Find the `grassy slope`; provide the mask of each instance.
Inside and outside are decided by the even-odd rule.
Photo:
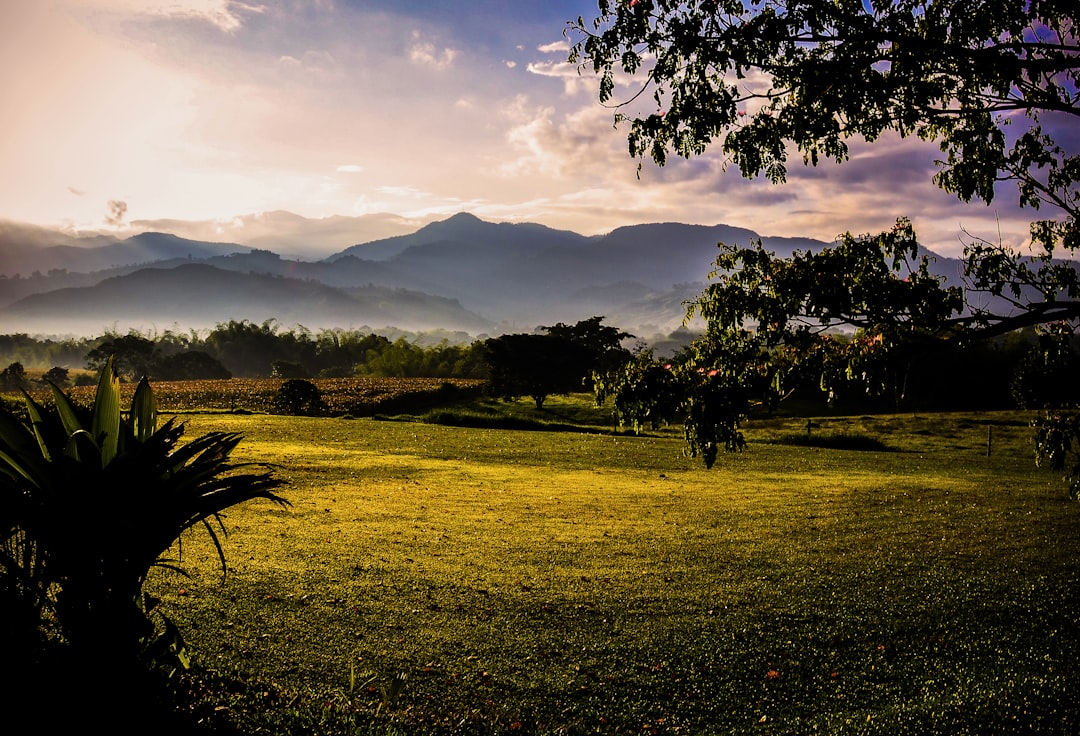
[[[251,676],[272,687],[214,693],[217,716],[253,733],[293,730],[344,734],[354,724],[382,733],[401,725],[410,732],[857,733],[1076,732],[1080,725],[1077,685],[1080,507],[1067,501],[1058,480],[1032,467],[1027,430],[997,415],[824,419],[814,433],[861,432],[879,437],[901,452],[857,452],[770,444],[768,440],[805,431],[805,420],[772,420],[749,432],[750,451],[722,458],[711,472],[685,456],[675,432],[640,438],[581,433],[496,431],[379,421],[194,415],[188,431],[241,430],[248,436],[238,456],[281,464],[291,511],[255,503],[228,515],[230,575],[223,585],[202,534],[184,540],[184,561],[192,580],[161,570],[150,583],[190,641],[202,666]],[[550,400],[557,421],[581,412],[573,400]],[[396,699],[385,691],[398,671],[408,674],[406,690]],[[994,421],[994,455],[986,458],[987,421]]]

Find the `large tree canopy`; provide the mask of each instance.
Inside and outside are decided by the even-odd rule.
[[[1053,126],[1075,125],[1080,114],[1080,52],[1073,0],[696,0],[599,0],[597,19],[571,22],[572,60],[599,73],[599,98],[618,107],[617,120],[630,120],[630,154],[664,163],[670,151],[690,158],[716,143],[746,177],[763,173],[776,183],[785,180],[788,155],[796,149],[809,164],[824,157],[843,162],[852,136],[872,141],[889,130],[938,142],[944,155],[936,182],[963,199],[993,200],[996,184],[1005,179],[1017,183],[1022,204],[1035,208],[1048,204],[1065,215],[1033,224],[1033,237],[1043,246],[1080,246],[1080,157],[1054,142]],[[654,103],[641,109],[614,98],[616,74],[640,75],[635,105],[647,92]]]
[[[615,107],[616,122],[629,122],[629,154],[663,165],[671,152],[689,158],[717,145],[742,174],[784,182],[790,155],[814,166],[823,158],[844,162],[851,139],[875,140],[887,131],[937,142],[943,155],[934,182],[961,199],[992,201],[1003,181],[1011,184],[1022,206],[1041,213],[1031,226],[1032,253],[1022,253],[1004,245],[973,240],[965,249],[965,291],[932,275],[909,223],[902,217],[892,231],[875,236],[843,236],[822,252],[779,259],[759,247],[723,246],[712,283],[691,309],[704,316],[710,329],[688,363],[694,375],[710,377],[718,388],[695,398],[703,406],[712,394],[741,397],[721,412],[689,412],[687,436],[709,465],[722,438],[729,449],[740,447],[738,423],[746,411],[750,375],[767,376],[773,397],[785,392],[785,379],[813,367],[821,372],[823,388],[856,378],[880,391],[887,380],[902,384],[902,366],[923,343],[997,336],[1017,328],[1066,321],[1071,335],[1080,319],[1080,284],[1075,263],[1054,259],[1080,248],[1080,159],[1075,132],[1080,121],[1080,55],[1075,0],[622,0],[598,0],[599,17],[570,23],[571,61],[598,74],[599,100]],[[1080,447],[1080,423],[1041,430],[1040,453],[1058,467],[1071,442]],[[638,90],[625,99],[615,99],[617,75],[639,79]],[[732,351],[713,349],[726,343],[753,345],[755,360],[731,359]],[[850,340],[834,341],[821,333],[840,324],[856,331]],[[1073,493],[1080,492],[1080,462],[1074,467]]]

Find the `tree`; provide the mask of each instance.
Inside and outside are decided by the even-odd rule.
[[[510,334],[487,340],[484,344],[484,362],[488,365],[489,393],[505,398],[514,398],[525,395],[532,397],[538,410],[542,408],[547,395],[564,394],[591,388],[594,373],[609,373],[633,358],[632,354],[620,345],[623,340],[632,336],[613,327],[602,325],[603,316],[595,316],[572,325],[562,323],[542,328],[543,334]]]
[[[111,363],[121,378],[130,381],[138,381],[141,377],[150,375],[154,364],[156,348],[154,341],[133,332],[128,334],[107,339],[87,353],[85,357],[87,368],[100,372],[106,364]]]
[[[1037,341],[1027,352],[1013,378],[1011,389],[1015,402],[1022,408],[1055,410],[1065,406],[1076,406],[1080,401],[1080,386],[1076,385],[1077,370],[1080,365],[1076,351],[1071,343],[1071,332],[1065,324],[1057,323],[1038,330]]]
[[[185,350],[185,351],[165,356],[159,356],[153,371],[153,378],[169,381],[210,380],[220,380],[232,378],[230,372],[216,359],[204,351],[196,350]]]
[[[541,329],[551,336],[567,340],[584,348],[590,355],[590,371],[604,373],[617,370],[632,359],[632,353],[621,345],[624,341],[635,336],[612,326],[603,325],[604,316],[595,316],[579,321],[573,325],[567,325],[561,322]]]
[[[280,333],[275,320],[266,320],[260,326],[245,320],[231,320],[226,323],[218,324],[207,337],[205,346],[209,353],[218,360],[234,375],[242,377],[264,377],[269,375],[274,360],[297,360],[296,351],[292,349],[296,340],[288,340]]]
[[[53,366],[44,373],[42,381],[53,384],[61,388],[66,387],[70,382],[69,369],[59,366]]]
[[[616,370],[593,373],[593,385],[597,405],[603,405],[608,397],[613,398],[615,423],[618,428],[628,424],[636,435],[646,426],[656,429],[662,425],[674,421],[679,415],[683,405],[685,392],[672,361],[664,362],[656,360],[651,349],[642,348],[634,352],[631,359]]]
[[[488,392],[494,396],[509,399],[527,395],[534,400],[537,410],[541,410],[547,397],[552,394],[564,394],[582,390],[591,356],[587,349],[570,340],[548,334],[517,333],[488,339],[485,344],[485,359],[489,372]]]
[[[670,151],[689,158],[716,144],[747,178],[763,174],[775,183],[785,181],[789,154],[797,151],[808,165],[825,158],[844,162],[851,138],[873,141],[887,131],[937,142],[944,156],[934,182],[963,200],[992,200],[1003,181],[1014,185],[1023,207],[1056,209],[1057,217],[1032,222],[1033,258],[997,244],[973,240],[964,251],[968,292],[996,299],[964,303],[964,293],[932,276],[909,223],[902,218],[891,232],[862,237],[843,236],[832,249],[780,259],[758,247],[724,246],[712,283],[692,308],[710,323],[700,354],[752,328],[762,350],[780,359],[773,383],[778,396],[787,374],[817,364],[826,388],[854,379],[872,387],[889,383],[902,393],[905,358],[936,341],[967,341],[1002,335],[1019,328],[1065,320],[1073,332],[1080,317],[1080,282],[1075,265],[1054,259],[1060,248],[1071,254],[1080,244],[1080,156],[1055,140],[1055,131],[1068,130],[1080,115],[1080,55],[1074,3],[1062,0],[1034,3],[1018,0],[898,0],[875,2],[808,0],[704,0],[687,4],[671,0],[599,1],[599,16],[589,24],[581,17],[567,29],[574,41],[569,59],[599,74],[599,100],[616,105],[616,122],[630,121],[630,156],[664,164]],[[615,74],[642,75],[641,89],[630,100],[614,101]],[[838,325],[858,330],[851,341],[833,341],[823,332]],[[721,352],[713,351],[719,372],[741,369]],[[1060,468],[1067,445],[1040,452]],[[744,405],[736,401],[724,421],[737,423]],[[640,114],[630,109],[648,92],[652,100]],[[1070,436],[1067,429],[1041,432],[1041,439]],[[741,367],[742,372],[760,370],[757,360]]]
[[[1067,131],[1080,118],[1080,37],[1075,30],[1075,3],[1058,0],[1036,3],[1015,0],[896,0],[876,3],[787,0],[745,4],[736,0],[708,0],[688,4],[665,0],[600,1],[598,19],[569,24],[576,41],[569,58],[600,74],[600,100],[612,103],[616,72],[645,75],[637,97],[650,89],[656,112],[634,116],[616,101],[616,121],[630,120],[630,155],[664,163],[670,150],[690,158],[716,143],[747,178],[763,173],[776,183],[785,180],[790,149],[800,152],[805,163],[815,164],[822,158],[845,161],[852,137],[873,141],[886,131],[937,141],[944,155],[935,179],[939,186],[965,200],[992,201],[1001,182],[1014,183],[1024,206],[1057,210],[1059,218],[1033,221],[1030,234],[1040,253],[1032,259],[999,245],[976,241],[966,247],[966,272],[973,290],[1009,301],[1011,309],[1005,314],[974,304],[952,316],[954,327],[979,328],[981,336],[1000,335],[1020,327],[1080,317],[1080,282],[1074,267],[1052,259],[1058,248],[1072,253],[1080,244],[1080,155],[1054,140],[1054,131]]]
[[[8,390],[17,390],[26,388],[28,384],[25,370],[23,365],[19,362],[13,362],[0,372],[0,388]]]
[[[775,183],[785,180],[790,145],[810,164],[825,158],[844,161],[851,137],[873,141],[887,130],[938,142],[944,156],[935,181],[962,199],[993,200],[996,185],[1007,179],[1017,184],[1021,203],[1034,209],[1046,204],[1063,212],[1064,219],[1036,221],[1031,231],[1036,241],[1050,252],[1057,245],[1080,247],[1079,156],[1054,142],[1054,126],[1073,125],[1080,112],[1080,43],[1072,0],[882,0],[878,2],[807,0],[703,0],[687,3],[670,0],[599,0],[599,16],[590,23],[581,18],[568,25],[574,43],[569,59],[599,74],[599,100],[617,105],[616,121],[630,120],[629,147],[633,157],[649,156],[662,166],[670,150],[688,158],[717,143],[747,178],[763,173]],[[650,91],[654,111],[635,114],[614,98],[615,73],[644,76],[635,100]]]

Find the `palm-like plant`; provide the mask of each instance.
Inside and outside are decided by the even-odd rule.
[[[288,503],[272,491],[283,483],[264,467],[255,472],[241,472],[250,465],[230,462],[230,454],[241,439],[236,433],[211,432],[182,445],[183,426],[170,419],[159,428],[152,390],[145,378],[139,383],[126,418],[120,408],[119,380],[110,360],[102,370],[92,410],[81,409],[53,384],[54,407],[46,409],[24,393],[27,418],[22,420],[0,410],[0,587],[6,603],[37,624],[54,620],[57,634],[78,654],[133,660],[153,632],[142,588],[148,573],[186,529],[201,523],[209,531],[224,567],[224,555],[211,521],[220,522],[219,513],[236,504],[260,497],[284,505]]]

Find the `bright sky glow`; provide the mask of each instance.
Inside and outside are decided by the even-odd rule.
[[[665,221],[742,226],[766,235],[806,236],[829,240],[841,233],[886,230],[899,215],[911,217],[924,244],[950,256],[961,251],[964,232],[1017,245],[1025,241],[1030,213],[1017,212],[1013,198],[1002,195],[993,207],[961,204],[931,184],[935,146],[888,138],[869,146],[854,146],[851,162],[808,169],[793,166],[786,186],[743,180],[714,153],[693,161],[673,160],[663,170],[646,164],[640,177],[626,151],[625,131],[612,129],[612,111],[597,104],[595,78],[566,64],[565,21],[596,14],[593,0],[529,3],[489,0],[455,2],[374,0],[46,0],[0,3],[0,98],[6,102],[0,144],[0,218],[77,230],[145,230],[178,220],[215,221],[230,239],[239,231],[225,226],[257,213],[284,210],[309,218],[394,214],[419,224],[464,210],[491,221],[529,221],[592,235],[634,223]]]

